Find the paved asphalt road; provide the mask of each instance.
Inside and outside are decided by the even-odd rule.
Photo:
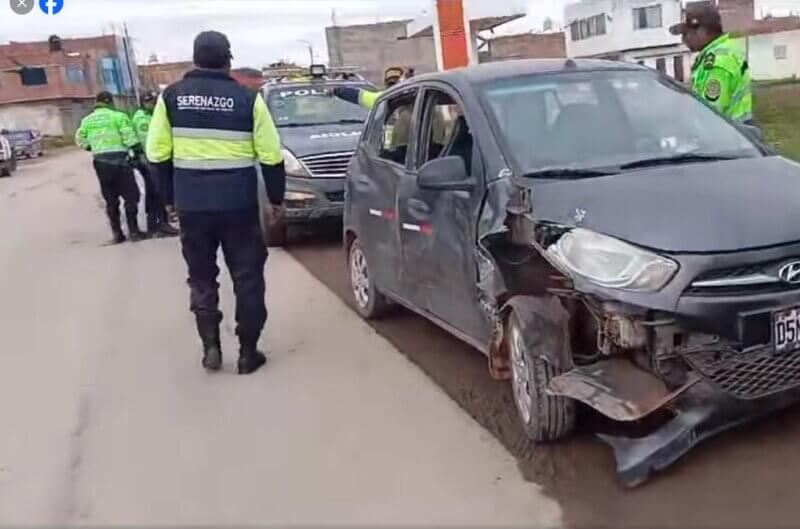
[[[249,378],[233,375],[234,341],[230,319],[225,325],[226,372],[210,376],[200,369],[198,343],[187,308],[188,292],[177,240],[158,240],[113,247],[101,246],[109,235],[87,154],[69,151],[25,164],[12,178],[0,180],[0,333],[3,367],[0,371],[0,524],[235,525],[318,524],[530,524],[544,527],[560,524],[560,508],[535,484],[524,481],[512,456],[415,366],[358,318],[335,296],[284,252],[273,252],[268,269],[268,299],[272,314],[264,344],[271,352],[269,366]],[[226,314],[232,314],[228,277],[222,279]]]
[[[287,253],[273,252],[268,267],[269,328],[264,343],[272,353],[268,367],[250,378],[232,376],[234,343],[230,320],[225,330],[227,372],[212,377],[199,370],[198,346],[186,308],[185,271],[174,240],[149,241],[117,247],[101,247],[108,235],[89,161],[83,153],[67,152],[28,163],[11,179],[0,179],[0,333],[3,367],[0,371],[0,524],[316,524],[448,524],[598,527],[791,527],[800,519],[800,494],[797,490],[800,409],[792,409],[703,444],[673,468],[638,490],[626,491],[616,483],[611,452],[586,429],[573,440],[534,448],[525,442],[515,420],[507,384],[489,380],[482,356],[422,319],[401,310],[370,328],[351,313],[344,258],[335,234],[301,241]],[[228,278],[223,283],[225,313],[232,314]]]

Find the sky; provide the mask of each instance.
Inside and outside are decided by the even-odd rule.
[[[339,25],[366,23],[403,18],[417,18],[430,10],[432,0],[64,0],[64,8],[57,16],[46,15],[38,9],[24,16],[12,14],[8,2],[18,0],[0,0],[0,42],[44,40],[53,33],[65,37],[85,36],[122,31],[123,22],[127,24],[139,62],[145,62],[154,52],[161,61],[190,60],[193,37],[200,31],[213,29],[225,32],[232,42],[235,66],[259,67],[281,59],[307,63],[309,58],[308,42],[313,45],[316,62],[327,62],[324,27],[331,25],[334,16]],[[560,28],[565,0],[468,0],[483,14],[527,11],[526,17],[503,28],[500,32],[524,32],[540,28],[545,17],[553,18]],[[757,0],[776,9],[800,7],[800,0]]]

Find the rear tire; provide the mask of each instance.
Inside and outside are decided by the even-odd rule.
[[[552,379],[561,373],[557,368],[542,358],[541,351],[530,351],[524,339],[525,327],[516,311],[512,311],[507,322],[505,336],[505,345],[508,351],[512,374],[511,378],[513,397],[520,421],[528,437],[535,442],[545,442],[559,440],[571,434],[575,429],[577,403],[573,400],[565,397],[551,396],[546,393],[546,388]]]
[[[11,163],[7,161],[7,164],[1,168],[0,169],[0,177],[7,177],[11,176],[12,169],[11,168]]]
[[[389,305],[388,300],[384,294],[380,292],[373,280],[365,254],[359,240],[355,239],[352,243],[349,250],[348,261],[352,288],[356,310],[364,319],[371,320],[377,319],[384,315]]]

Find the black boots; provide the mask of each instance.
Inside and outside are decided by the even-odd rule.
[[[165,221],[160,224],[158,228],[158,233],[160,237],[175,237],[180,235],[180,231],[167,222]]]
[[[266,356],[257,349],[258,338],[251,338],[240,336],[240,356],[237,367],[239,375],[247,375],[253,373],[263,366],[266,362]]]
[[[222,365],[222,354],[219,328],[219,324],[215,321],[198,317],[196,320],[198,332],[202,341],[204,354],[203,353],[202,366],[209,371],[217,371],[221,369]]]
[[[147,223],[148,237],[153,238],[161,238],[174,237],[180,234],[179,230],[170,225],[166,217],[166,212],[164,211],[163,216],[159,214],[148,214],[147,219]]]
[[[209,371],[219,371],[222,367],[222,354],[219,327],[219,323],[215,320],[196,317],[197,328],[203,345],[203,353],[202,366]],[[237,366],[239,375],[247,375],[255,372],[266,363],[266,356],[257,349],[257,339],[240,337],[240,355]]]
[[[145,235],[139,228],[136,212],[126,212],[126,217],[128,226],[129,236],[131,241],[135,242],[143,240],[147,237]]]
[[[112,240],[108,243],[114,245],[123,243],[127,240],[122,231],[121,224],[121,220],[119,214],[114,215],[109,213],[108,217],[112,232]]]

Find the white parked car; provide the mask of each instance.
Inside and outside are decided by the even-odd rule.
[[[4,137],[0,135],[0,176],[6,177],[11,176],[12,172],[16,170],[17,166],[15,154],[9,141]]]

